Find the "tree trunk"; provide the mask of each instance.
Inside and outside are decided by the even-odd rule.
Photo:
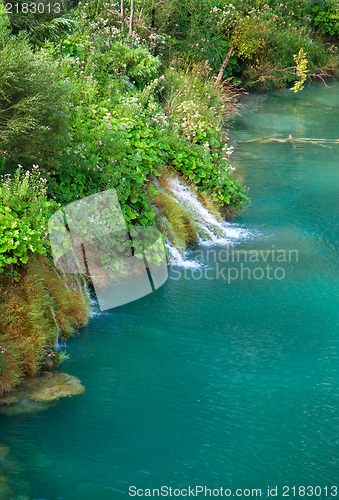
[[[233,51],[235,47],[235,45],[236,44],[232,43],[228,52],[222,64],[215,83],[215,87],[216,89],[219,85],[221,81],[225,70]]]
[[[121,0],[121,32],[124,32],[125,28],[125,13],[124,0]]]
[[[154,0],[152,0],[152,17],[151,26],[152,32],[155,26],[155,11]]]
[[[142,15],[146,0],[144,0],[144,1],[140,10],[139,16],[138,20],[139,24],[141,23]]]
[[[131,12],[130,17],[129,30],[129,34],[131,37],[133,33],[133,29],[134,11],[134,0],[131,0]]]

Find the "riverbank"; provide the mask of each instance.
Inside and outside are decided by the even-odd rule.
[[[201,239],[227,239],[229,229],[222,219],[236,215],[247,202],[247,192],[232,165],[232,150],[226,131],[238,111],[239,87],[253,88],[284,85],[292,85],[296,91],[303,86],[307,77],[317,75],[323,78],[337,65],[336,33],[320,34],[315,15],[298,10],[291,4],[288,11],[275,4],[254,8],[248,3],[216,6],[209,3],[180,6],[174,1],[153,11],[146,4],[136,17],[126,8],[126,13],[134,23],[128,35],[116,6],[103,3],[79,5],[60,14],[31,19],[32,24],[19,12],[7,15],[4,7],[0,7],[0,83],[3,90],[0,161],[2,174],[0,197],[1,250],[0,255],[1,286],[0,333],[0,393],[8,392],[25,377],[58,364],[60,357],[58,343],[88,321],[88,303],[84,284],[79,278],[60,275],[52,266],[47,221],[60,208],[76,200],[107,189],[116,190],[126,223],[130,226],[159,226],[174,257],[178,263],[186,246],[195,244]],[[216,41],[201,48],[201,30],[204,26],[208,40]],[[227,64],[220,64],[229,52]],[[263,36],[256,38],[259,29]]]
[[[237,224],[248,231],[247,238],[233,240],[233,245],[204,244],[186,254],[186,260],[201,267],[172,267],[166,285],[140,300],[102,313],[95,313],[79,336],[73,336],[67,343],[68,360],[63,361],[62,370],[79,378],[87,390],[80,396],[61,399],[47,410],[26,416],[1,416],[0,442],[9,449],[4,473],[13,480],[19,497],[72,500],[107,500],[128,498],[129,487],[160,488],[163,484],[178,489],[202,484],[212,489],[262,489],[278,486],[278,498],[284,486],[316,486],[321,498],[329,495],[325,488],[336,484],[338,459],[337,443],[338,369],[337,299],[335,274],[337,261],[336,207],[338,179],[338,145],[332,144],[325,148],[318,144],[267,142],[246,142],[262,137],[305,137],[328,140],[337,138],[338,83],[329,88],[315,84],[296,94],[284,89],[263,94],[248,95],[246,104],[234,124],[232,138],[234,162],[242,165],[252,201],[237,218]],[[257,279],[268,264],[285,270],[285,279]],[[215,273],[217,262],[220,269],[236,267],[240,276],[229,283]],[[283,262],[277,260],[282,250],[295,252]],[[252,272],[244,272],[241,280],[241,263]],[[250,255],[258,255],[251,263]]]

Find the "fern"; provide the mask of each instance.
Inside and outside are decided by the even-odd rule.
[[[48,40],[55,42],[71,34],[76,28],[77,24],[76,20],[69,17],[65,15],[61,17],[55,18],[47,22],[39,24],[33,25],[30,29],[30,34],[29,32],[30,39],[35,45],[39,45]]]

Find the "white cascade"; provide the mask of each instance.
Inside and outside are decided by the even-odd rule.
[[[166,247],[168,251],[169,260],[171,265],[180,267],[189,268],[196,268],[201,267],[199,263],[193,260],[188,260],[185,255],[185,253],[180,253],[180,251],[175,247],[168,243],[166,243]]]
[[[55,341],[54,346],[53,346],[55,350],[59,350],[60,346],[59,344],[60,326],[57,320],[56,315],[54,309],[52,305],[50,305],[50,309],[56,325],[57,329],[57,333]]]
[[[234,223],[220,222],[209,212],[197,198],[195,194],[191,188],[181,182],[177,177],[169,181],[170,190],[173,196],[190,212],[198,230],[200,244],[227,245],[227,246],[235,244],[249,236],[250,232]]]
[[[234,245],[249,237],[252,233],[237,224],[224,221],[220,222],[208,211],[198,199],[194,191],[187,185],[182,182],[176,177],[167,181],[168,189],[164,190],[156,178],[153,179],[154,186],[161,192],[164,192],[186,208],[191,215],[197,229],[200,245],[218,245],[229,246]],[[201,263],[191,260],[187,256],[187,252],[179,250],[173,246],[167,237],[166,247],[168,251],[169,261],[171,265],[188,268],[194,268],[201,267]],[[166,218],[161,215],[161,219],[166,223]]]
[[[67,290],[70,291],[70,287],[68,285],[66,277],[66,274],[63,269],[60,268],[61,274],[60,273],[56,267],[55,270],[55,271],[57,275],[60,279]]]

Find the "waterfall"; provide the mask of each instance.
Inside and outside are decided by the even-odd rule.
[[[180,182],[179,178],[174,178],[169,181],[170,190],[172,194],[190,213],[194,221],[198,231],[200,244],[227,245],[232,245],[248,237],[250,233],[245,229],[234,223],[220,222],[208,211],[198,199],[192,189],[188,186]]]
[[[84,292],[84,293],[88,295],[86,280],[82,273],[81,274],[80,270],[82,267],[80,263],[79,262],[78,257],[72,246],[71,250],[72,256],[69,263],[73,268],[75,272],[74,271],[73,275],[75,279],[79,290]],[[79,276],[81,279],[82,283],[80,283]]]
[[[195,193],[190,187],[179,180],[179,178],[174,178],[167,180],[166,192],[155,177],[153,182],[157,190],[170,196],[178,203],[180,203],[190,214],[198,234],[199,241],[199,245],[218,245],[229,246],[234,245],[249,237],[252,233],[240,226],[234,223],[229,223],[225,221],[219,222],[214,215],[209,212],[198,199]],[[168,251],[169,261],[171,265],[188,268],[196,268],[202,265],[194,260],[189,260],[185,251],[181,251],[172,245],[167,235],[166,243],[165,244]],[[167,219],[163,215],[159,216],[165,228]]]
[[[61,273],[62,273],[61,275],[57,268],[55,268],[55,271],[57,275],[60,279],[68,291],[70,291],[70,287],[69,287],[67,282],[66,275],[63,269],[60,266]]]
[[[185,253],[183,254],[175,247],[169,243],[166,243],[166,247],[168,251],[169,259],[170,263],[175,266],[183,267],[188,268],[197,268],[201,265],[197,262],[188,260],[185,255]]]
[[[87,282],[85,278],[84,279],[84,288],[83,292],[86,296],[87,297],[90,309],[89,312],[91,317],[95,316],[97,313],[98,307],[98,303],[95,297],[95,293],[94,296],[94,298],[90,290]]]
[[[58,323],[54,309],[52,305],[50,305],[50,309],[55,323],[57,328],[57,333],[55,342],[53,347],[54,347],[55,350],[59,350],[60,346],[59,344],[60,326]]]
[[[66,253],[58,260],[57,265],[56,271],[60,278],[63,279],[65,287],[70,290],[69,284],[70,282],[73,289],[75,288],[87,294],[85,277],[83,275],[80,271],[82,267],[79,261],[76,253],[73,248],[70,249],[70,253]],[[59,272],[59,271],[61,271],[61,276]]]
[[[56,273],[62,281],[65,287],[69,291],[76,288],[81,291],[84,291],[85,285],[80,283],[79,276],[79,272],[73,272],[73,268],[74,264],[73,259],[73,254],[71,258],[67,257],[67,260],[60,259],[57,264]],[[71,276],[74,279],[70,279]],[[83,277],[83,282],[85,281]]]

